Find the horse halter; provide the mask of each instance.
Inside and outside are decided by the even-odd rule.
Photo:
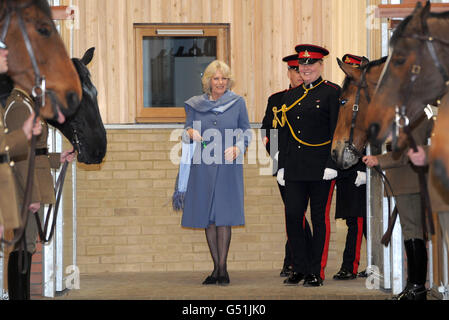
[[[424,19],[423,24],[424,34],[422,35],[413,34],[409,36],[401,36],[407,38],[411,38],[425,43],[428,50],[435,66],[439,72],[443,79],[445,86],[449,88],[449,76],[443,65],[438,57],[434,44],[435,41],[441,43],[442,45],[449,46],[449,42],[445,40],[432,37],[429,33],[427,25]],[[399,133],[399,128],[403,128],[409,125],[410,121],[406,114],[406,107],[408,104],[411,95],[407,95],[405,102],[400,108],[396,105],[395,112],[395,120],[393,123],[393,135],[396,135],[395,139]],[[405,92],[409,93],[413,87],[421,72],[422,68],[420,64],[414,64],[410,70],[411,76],[409,86]],[[440,96],[444,95],[444,91],[441,95]]]
[[[8,1],[5,8],[5,21],[2,29],[0,35],[0,41],[4,43],[10,26],[11,20],[11,16],[14,12],[17,15],[19,28],[20,28],[24,41],[29,57],[31,61],[35,77],[35,85],[31,91],[32,97],[37,100],[37,99],[41,99],[41,107],[45,106],[46,85],[46,81],[44,76],[42,76],[38,66],[37,60],[28,34],[26,30],[26,26],[21,13],[21,10],[28,8],[32,5],[33,1],[32,1],[19,7],[13,7],[7,5],[11,2]],[[35,112],[36,116],[40,113],[36,103]]]
[[[353,143],[353,139],[356,121],[358,115],[359,109],[359,104],[362,87],[364,90],[365,96],[369,104],[371,99],[366,81],[367,66],[363,70],[361,80],[357,84],[357,88],[355,100],[352,109],[352,114],[351,125],[350,129],[349,140],[345,142],[345,149],[354,153],[359,157],[363,156],[356,148]]]

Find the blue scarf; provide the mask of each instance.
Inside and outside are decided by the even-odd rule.
[[[175,211],[183,210],[184,206],[184,200],[190,173],[190,167],[195,150],[195,149],[199,142],[187,143],[183,141],[190,138],[182,140],[182,152],[179,170],[175,185],[175,189],[172,198],[172,206]],[[195,96],[186,101],[185,104],[191,107],[198,112],[207,112],[211,111],[216,112],[223,113],[233,105],[241,97],[228,90],[216,101],[209,100],[207,93],[199,96]]]

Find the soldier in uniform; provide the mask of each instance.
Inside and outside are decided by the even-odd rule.
[[[347,280],[356,278],[360,259],[361,243],[364,235],[366,239],[366,167],[361,158],[356,165],[346,170],[338,170],[338,177],[336,181],[337,198],[336,199],[336,210],[335,219],[344,219],[348,228],[343,256],[343,261],[340,270],[332,278],[336,280]],[[364,58],[355,55],[347,54],[343,56],[342,61],[357,68],[361,65]]]
[[[18,202],[16,194],[16,186],[12,170],[14,163],[9,158],[19,156],[26,156],[28,152],[28,140],[30,140],[32,134],[40,134],[42,129],[39,121],[33,126],[34,113],[28,117],[21,127],[16,130],[8,130],[4,124],[4,111],[3,106],[0,106],[0,196],[0,239],[4,230],[12,230],[18,228],[21,222],[18,207]],[[8,69],[7,59],[8,51],[6,45],[0,41],[0,73],[6,73]]]
[[[428,164],[428,158],[429,146],[423,145],[418,147],[418,151],[416,152],[412,149],[409,150],[407,154],[414,165],[428,167],[429,171],[428,178],[428,184],[429,194],[433,211],[437,213],[441,229],[442,235],[447,247],[449,247],[449,194],[446,187],[441,182],[434,174],[434,166]]]
[[[304,81],[303,85],[290,90],[284,95],[282,107],[273,109],[274,119],[281,131],[280,135],[284,134],[288,136],[286,147],[280,150],[279,161],[285,169],[284,174],[286,185],[286,201],[287,233],[293,256],[293,273],[283,282],[287,285],[298,285],[300,281],[304,280],[304,286],[322,286],[324,277],[324,271],[327,261],[330,232],[330,221],[329,214],[333,191],[337,174],[336,165],[330,157],[331,142],[338,118],[340,86],[322,79],[321,74],[323,70],[323,57],[329,54],[327,49],[314,45],[302,44],[294,48],[298,53],[300,74]],[[307,256],[305,235],[302,223],[310,199],[311,217],[313,232],[311,244],[311,257]]]
[[[30,214],[25,231],[26,246],[25,250],[27,265],[24,267],[26,271],[24,275],[18,267],[19,265],[19,246],[17,245],[9,257],[8,268],[8,288],[10,300],[26,300],[30,299],[30,273],[32,256],[35,251],[38,233],[37,224],[35,220],[34,214],[38,214],[42,221],[43,209],[39,210],[43,204],[48,204],[55,203],[55,195],[52,175],[50,168],[58,169],[61,163],[66,161],[72,161],[75,155],[71,150],[60,153],[49,153],[47,148],[48,126],[45,121],[40,121],[43,129],[41,134],[37,138],[36,142],[34,180],[32,191]],[[28,94],[20,88],[15,87],[7,100],[5,112],[5,122],[11,130],[17,129],[20,125],[32,112],[34,103]],[[12,158],[16,162],[14,173],[19,192],[19,203],[23,203],[26,184],[28,164],[28,157],[24,156]]]
[[[287,63],[288,68],[287,75],[290,81],[289,89],[284,90],[273,94],[269,97],[266,110],[265,115],[262,121],[261,134],[262,132],[262,140],[268,153],[273,160],[273,176],[278,176],[278,172],[280,171],[279,178],[277,182],[278,186],[284,206],[285,206],[285,182],[283,178],[283,174],[284,168],[278,166],[278,152],[285,144],[287,140],[285,135],[278,138],[278,130],[273,128],[273,107],[277,107],[281,106],[283,96],[288,90],[300,86],[303,82],[299,72],[298,54],[293,54],[283,58],[282,61]],[[293,265],[291,250],[287,239],[285,246],[285,255],[283,267],[280,273],[280,277],[287,277],[292,269]],[[306,241],[310,241],[311,237],[311,232],[309,224],[304,215],[304,224]],[[277,150],[270,151],[270,143],[271,139],[277,140]],[[273,137],[269,136],[273,132]]]
[[[370,167],[377,166],[386,171],[386,175],[391,185],[401,223],[403,237],[407,260],[407,284],[403,291],[392,298],[395,300],[426,300],[427,290],[425,286],[427,278],[427,252],[422,221],[421,200],[418,175],[416,171],[416,167],[410,162],[407,154],[410,149],[406,148],[395,152],[390,151],[385,154],[374,156],[363,156],[363,162]],[[424,115],[411,125],[411,132],[413,137],[418,145],[427,145],[427,141],[431,134],[433,127],[433,120]]]

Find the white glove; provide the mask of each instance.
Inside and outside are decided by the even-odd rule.
[[[332,180],[336,178],[338,174],[336,170],[329,168],[325,168],[323,178],[323,180]]]
[[[366,172],[358,171],[357,172],[357,176],[355,181],[355,185],[358,187],[364,184],[366,184]]]
[[[282,186],[285,186],[284,173],[284,168],[280,168],[282,169],[279,169],[277,175],[277,179],[278,183]]]

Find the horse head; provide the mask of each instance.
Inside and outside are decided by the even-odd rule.
[[[331,151],[331,156],[340,168],[346,169],[356,164],[359,158],[362,154],[367,141],[366,131],[363,126],[365,117],[367,113],[369,101],[373,95],[379,78],[386,60],[386,56],[384,58],[370,62],[368,60],[362,61],[361,66],[356,68],[337,59],[338,64],[346,76],[342,87],[342,91],[340,97],[340,109],[337,124],[334,133]]]
[[[441,40],[447,38],[446,30],[449,25],[449,13],[435,14],[430,14],[430,3],[429,0],[423,8],[419,2],[413,13],[401,22],[394,33],[390,43],[391,51],[377,90],[370,104],[364,127],[368,129],[369,141],[375,144],[380,144],[388,137],[395,123],[399,128],[407,122],[412,123],[423,114],[425,105],[432,103],[447,90],[446,84],[437,68],[429,48],[433,47],[440,61],[447,65],[449,57]],[[399,141],[405,142],[404,133]],[[399,147],[403,147],[404,143],[399,143]]]
[[[9,52],[8,62],[9,68],[8,74],[13,80],[16,86],[20,87],[32,95],[33,89],[37,96],[42,95],[44,87],[46,89],[44,97],[45,103],[39,112],[44,118],[56,120],[62,122],[77,110],[82,93],[81,85],[74,66],[69,57],[63,42],[53,22],[50,8],[46,0],[2,0],[0,6],[0,38],[7,44]],[[45,82],[40,81],[44,78]]]
[[[96,164],[101,163],[106,153],[107,140],[106,135],[106,131],[103,124],[99,110],[97,99],[97,91],[90,78],[90,72],[86,66],[92,60],[95,48],[89,48],[81,59],[73,58],[72,61],[78,73],[82,88],[83,93],[81,102],[77,111],[72,115],[66,118],[65,122],[61,124],[56,121],[48,120],[50,124],[62,132],[62,133],[72,144],[78,153],[77,161],[87,164]]]

